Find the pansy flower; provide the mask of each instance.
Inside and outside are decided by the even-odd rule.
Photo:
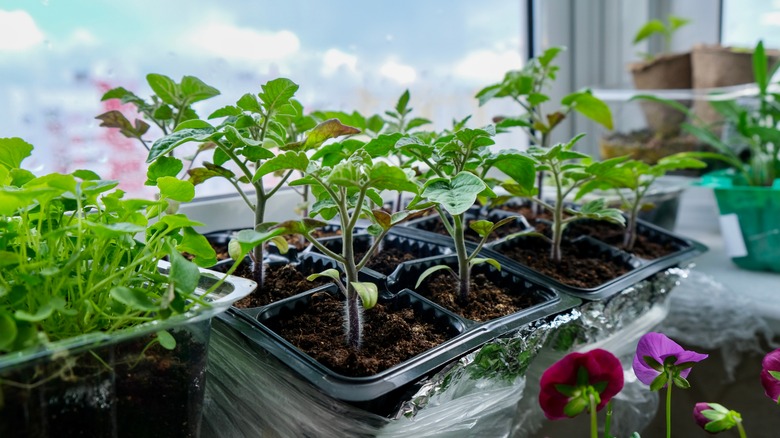
[[[742,420],[741,415],[737,412],[729,409],[717,403],[709,403],[699,402],[694,406],[693,415],[695,422],[706,431],[714,434],[720,432],[730,429],[736,425],[740,432],[740,436],[744,436],[744,430],[742,426]]]
[[[623,370],[619,360],[610,352],[600,349],[595,349],[585,353],[570,353],[548,368],[542,376],[540,386],[539,403],[548,419],[554,420],[576,416],[592,404],[596,404],[596,411],[601,410],[622,388],[624,383]]]
[[[780,403],[780,375],[780,349],[777,349],[767,354],[766,354],[762,361],[762,370],[760,374],[761,383],[764,388],[766,396],[776,402]]]
[[[649,332],[640,339],[633,362],[633,369],[638,379],[651,387],[655,391],[665,387],[671,378],[677,387],[686,388],[690,386],[686,379],[690,372],[693,365],[707,358],[708,355],[686,350],[663,334],[654,332]]]

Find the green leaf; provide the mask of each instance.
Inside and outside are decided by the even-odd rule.
[[[242,114],[242,110],[235,106],[229,105],[218,109],[211,113],[207,118],[210,119],[220,118],[227,117],[236,117]]]
[[[572,103],[574,110],[610,130],[613,130],[613,120],[610,108],[604,101],[594,96],[589,92],[580,92],[574,93],[574,97]]]
[[[289,250],[289,242],[282,236],[274,236],[268,240],[273,243],[277,248],[280,254],[286,254]]]
[[[133,103],[137,106],[144,105],[144,101],[133,93],[122,87],[117,87],[108,91],[101,97],[101,101],[104,101],[114,99],[120,99],[124,103]]]
[[[14,318],[10,315],[4,312],[0,312],[0,351],[9,350],[16,338],[17,334],[17,327]]]
[[[169,280],[173,285],[175,290],[184,294],[190,294],[194,292],[198,285],[200,280],[200,271],[196,265],[182,256],[174,247],[171,247],[168,254],[169,260],[171,264],[169,275]]]
[[[252,179],[252,182],[256,182],[265,175],[271,173],[281,170],[298,170],[302,172],[307,169],[309,162],[308,158],[304,152],[288,151],[264,162],[256,171]]]
[[[319,124],[309,132],[303,143],[303,149],[306,150],[318,147],[327,140],[347,135],[352,135],[360,133],[360,130],[356,128],[342,124],[338,119],[330,119]]]
[[[402,115],[407,112],[407,106],[410,99],[410,94],[408,88],[399,98],[396,104],[395,108],[398,114]]]
[[[118,128],[125,137],[132,138],[140,138],[149,130],[149,125],[141,120],[136,120],[136,124],[134,125],[119,111],[113,110],[97,116],[95,118],[101,121],[100,127]]]
[[[780,372],[776,371],[769,370],[770,375],[775,378],[775,379],[780,380]]]
[[[147,170],[147,176],[148,182],[156,183],[157,179],[161,177],[176,177],[183,168],[183,163],[178,159],[173,157],[163,156],[151,163]]]
[[[331,268],[326,270],[319,273],[311,274],[305,278],[309,281],[313,281],[319,278],[325,277],[333,279],[340,282],[341,276],[339,271],[335,269]]]
[[[429,120],[424,118],[414,118],[410,120],[409,120],[406,125],[406,130],[409,131],[422,126],[427,125],[433,123]]]
[[[183,227],[183,233],[181,242],[176,246],[177,250],[182,252],[186,252],[194,256],[193,260],[198,266],[205,267],[213,266],[217,263],[216,252],[206,237],[197,232],[191,227]]]
[[[671,32],[674,32],[680,28],[690,23],[691,20],[683,18],[676,16],[670,15],[668,18],[669,23]]]
[[[151,73],[153,74],[148,74],[146,78],[148,83],[157,96],[159,96],[162,101],[168,104],[177,107],[180,103],[179,97],[180,93],[179,86],[170,78],[164,75]]]
[[[107,224],[102,223],[85,221],[85,222],[89,227],[96,235],[108,238],[116,238],[123,235],[134,235],[134,234],[143,232],[147,229],[143,226],[141,226],[133,223],[123,222]]]
[[[493,222],[486,220],[479,220],[469,223],[469,227],[474,231],[481,237],[487,237],[492,231],[494,226]]]
[[[239,260],[257,246],[267,241],[276,236],[289,233],[291,232],[283,227],[275,227],[261,232],[253,230],[242,230],[237,233],[235,239],[240,246],[241,253],[241,257],[235,258],[231,252],[231,255],[234,259]]]
[[[566,48],[558,46],[556,47],[551,47],[547,49],[537,58],[539,62],[542,66],[548,66],[557,56],[561,52]]]
[[[477,265],[482,263],[486,263],[492,266],[497,270],[500,271],[501,267],[500,263],[496,260],[492,258],[475,258],[470,261],[470,265],[472,266]]]
[[[436,272],[441,270],[445,270],[449,271],[453,276],[456,273],[449,266],[443,265],[437,265],[429,268],[421,274],[417,281],[415,288],[419,288],[425,278]]]
[[[110,291],[110,296],[115,300],[133,309],[143,311],[151,312],[159,309],[159,305],[151,298],[147,294],[143,288],[131,288],[123,286],[115,286]]]
[[[268,113],[275,111],[280,107],[289,103],[289,100],[293,97],[299,86],[290,80],[285,78],[279,78],[270,81],[263,85],[262,86],[262,91],[259,96],[264,105],[264,107]]]
[[[0,165],[9,170],[21,167],[21,163],[25,158],[30,156],[33,149],[32,145],[17,137],[11,138],[0,138]]]
[[[644,362],[653,369],[662,373],[664,369],[662,364],[652,357],[648,355],[644,355],[643,358]]]
[[[571,418],[575,417],[584,411],[588,406],[588,402],[581,397],[577,397],[570,400],[564,407],[563,411],[566,416]]]
[[[461,172],[451,179],[443,178],[435,178],[428,181],[425,185],[422,196],[430,201],[440,205],[452,215],[458,215],[463,213],[471,207],[475,203],[477,196],[488,188],[486,184],[478,177],[468,172]]]
[[[578,393],[579,389],[575,386],[563,384],[555,384],[554,386],[556,390],[557,391],[563,395],[567,396],[568,397],[572,397],[574,396]]]
[[[382,134],[366,143],[363,148],[373,158],[386,156],[395,149],[397,143],[402,136],[400,133],[395,133],[391,134]]]
[[[765,95],[769,84],[768,69],[768,62],[762,41],[760,40],[757,44],[752,56],[754,80],[759,88],[760,95]]]
[[[500,153],[494,160],[493,166],[514,180],[519,186],[533,189],[535,185],[536,175],[535,167],[536,163],[531,157],[517,153]]]
[[[370,186],[378,190],[392,190],[416,193],[419,191],[419,187],[415,184],[403,170],[396,166],[394,166],[382,161],[377,161],[372,166],[369,173]]]
[[[668,380],[667,374],[665,372],[661,372],[651,383],[650,388],[651,391],[658,391],[666,385]]]
[[[351,282],[351,284],[360,297],[364,309],[370,309],[376,305],[378,298],[378,290],[377,285],[373,283],[363,282]]]
[[[636,44],[646,39],[655,34],[664,34],[666,31],[666,27],[660,20],[654,19],[645,24],[642,28],[639,29],[635,35],[633,40],[633,44]]]
[[[93,171],[85,169],[79,169],[72,172],[71,174],[76,177],[84,181],[96,181],[101,179],[99,175]]]
[[[175,339],[168,331],[162,330],[155,333],[158,341],[163,348],[167,350],[174,350],[177,344]]]
[[[686,379],[679,375],[674,377],[673,381],[675,385],[679,388],[684,389],[689,389],[691,385],[690,384]]]
[[[206,84],[195,76],[183,76],[181,83],[181,91],[188,103],[190,104],[211,98],[220,94],[219,90]]]
[[[214,132],[215,128],[211,124],[203,120],[197,119],[191,119],[193,120],[188,120],[178,124],[174,130],[174,132],[191,129],[203,129]]]
[[[156,140],[151,147],[146,163],[150,163],[159,157],[167,154],[180,145],[192,141],[206,141],[214,132],[214,128],[198,128],[194,129],[186,129],[180,130]]]
[[[162,196],[181,202],[189,202],[194,198],[195,194],[194,184],[188,181],[183,181],[171,176],[165,176],[157,179],[157,185],[159,188]]]
[[[262,109],[257,99],[251,94],[247,93],[242,96],[237,102],[237,106],[241,109],[245,111],[261,114],[263,113]]]
[[[211,178],[223,176],[219,173],[205,168],[193,168],[188,171],[189,176],[190,174],[189,182],[195,185],[201,184],[207,180]]]

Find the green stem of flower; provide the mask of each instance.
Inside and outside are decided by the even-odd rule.
[[[590,394],[589,396],[590,404],[589,408],[591,417],[591,438],[598,438],[598,429],[597,410],[597,406],[594,395]]]
[[[741,438],[747,438],[746,433],[744,429],[741,421],[737,421],[736,423],[740,437]]]
[[[612,400],[610,400],[607,405],[606,408],[606,414],[604,432],[604,438],[610,438],[611,426],[611,420],[613,412],[612,405]]]
[[[673,379],[670,372],[667,385],[666,404],[666,437],[671,438],[671,394],[673,383]]]

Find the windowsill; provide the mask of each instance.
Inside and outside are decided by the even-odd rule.
[[[709,247],[709,251],[694,260],[696,270],[713,278],[727,287],[736,294],[750,298],[753,303],[755,315],[764,317],[770,320],[780,321],[780,301],[777,296],[780,291],[780,274],[771,272],[751,271],[738,268],[727,255],[720,232],[718,219],[719,214],[713,190],[705,187],[691,186],[682,195],[675,233],[698,241]]]

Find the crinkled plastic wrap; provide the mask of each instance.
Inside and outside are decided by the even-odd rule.
[[[423,383],[418,392],[404,403],[393,419],[372,414],[326,396],[264,351],[255,351],[220,320],[214,320],[207,385],[207,406],[203,428],[205,437],[288,436],[346,437],[361,436],[393,437],[458,436],[532,436],[552,422],[546,422],[537,400],[539,380],[543,371],[569,351],[603,348],[616,353],[624,367],[625,387],[616,398],[612,428],[615,436],[627,436],[646,427],[655,415],[659,405],[658,394],[648,390],[632,373],[631,362],[638,338],[650,330],[660,330],[686,344],[734,350],[729,363],[732,369],[740,351],[755,346],[757,332],[769,333],[766,323],[751,316],[749,303],[736,300],[734,295],[710,278],[684,268],[669,268],[606,300],[590,302],[550,319],[537,322],[487,343],[480,349],[453,363]]]

